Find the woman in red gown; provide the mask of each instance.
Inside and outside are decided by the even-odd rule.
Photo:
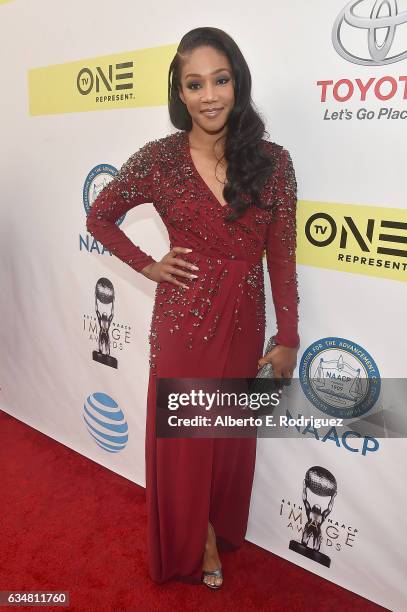
[[[237,45],[226,33],[215,28],[196,28],[183,37],[169,71],[169,111],[172,122],[180,131],[150,142],[134,153],[96,199],[86,222],[89,232],[123,262],[157,283],[150,332],[150,363],[145,444],[149,569],[151,578],[158,583],[173,579],[219,587],[223,580],[219,551],[236,550],[245,539],[256,455],[256,438],[162,438],[156,436],[156,378],[193,378],[254,377],[262,364],[271,361],[276,376],[292,377],[299,345],[297,304],[298,300],[295,253],[296,243],[296,183],[290,155],[284,148],[264,139],[264,124],[250,103],[251,79],[249,69]],[[168,229],[170,251],[158,262],[131,242],[115,222],[132,208],[150,201]],[[262,358],[265,339],[265,300],[262,256],[265,251],[278,327],[274,348]]]

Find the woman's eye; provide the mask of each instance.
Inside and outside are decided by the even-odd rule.
[[[187,87],[192,90],[196,90],[200,85],[200,83],[194,82],[190,82],[192,83],[188,83]],[[217,79],[217,83],[221,82],[221,84],[224,84],[230,81],[229,77],[222,77]]]

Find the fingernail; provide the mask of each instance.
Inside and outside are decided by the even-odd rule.
[[[199,267],[195,265],[193,265],[192,264],[191,269],[198,270],[199,270]]]
[[[187,247],[186,252],[192,252],[192,249],[188,249]]]
[[[198,275],[194,274],[192,274],[191,273],[190,278],[198,278]]]

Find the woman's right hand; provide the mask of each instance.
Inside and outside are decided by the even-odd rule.
[[[198,267],[177,256],[177,254],[188,253],[192,251],[192,249],[174,246],[159,262],[151,263],[140,271],[144,276],[158,283],[164,281],[166,281],[178,286],[189,289],[190,285],[181,282],[174,277],[179,276],[185,278],[197,278],[197,274],[192,274],[183,270],[178,266],[182,266],[190,270],[199,270]]]

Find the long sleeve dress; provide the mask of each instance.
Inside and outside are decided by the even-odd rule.
[[[196,279],[176,278],[190,287],[185,289],[165,281],[157,283],[149,337],[150,349],[145,448],[148,531],[148,559],[150,576],[157,584],[173,579],[194,583],[200,582],[208,521],[214,525],[219,551],[234,550],[242,545],[246,532],[256,455],[256,437],[224,438],[163,438],[156,435],[156,378],[224,378],[255,377],[265,341],[265,300],[262,256],[265,252],[277,322],[276,342],[287,347],[298,347],[298,296],[295,253],[296,245],[296,180],[289,152],[277,144],[262,140],[262,144],[274,159],[275,169],[263,188],[262,199],[267,202],[267,209],[250,206],[239,220],[228,222],[224,220],[231,208],[220,203],[196,169],[190,153],[188,132],[180,131],[146,144],[130,157],[114,178],[100,193],[94,202],[87,220],[87,230],[111,252],[138,272],[155,260],[131,241],[115,222],[134,206],[151,202],[167,228],[170,248],[179,245],[193,250],[180,256],[199,267]]]

